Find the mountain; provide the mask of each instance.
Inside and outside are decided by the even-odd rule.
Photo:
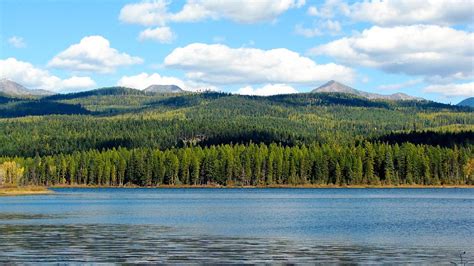
[[[13,81],[6,79],[1,79],[0,82],[0,93],[1,93],[12,96],[43,96],[52,95],[55,93],[45,90],[32,90],[25,87]]]
[[[464,100],[457,104],[459,106],[465,106],[474,107],[474,97],[469,97],[471,98],[468,98]]]
[[[179,87],[175,85],[151,85],[144,90],[145,92],[158,93],[179,93],[186,92],[183,90]]]
[[[343,93],[356,95],[362,97],[369,99],[377,99],[394,100],[398,101],[405,100],[424,100],[423,98],[415,97],[402,93],[397,93],[389,95],[385,95],[367,92],[358,90],[338,82],[333,80],[332,80],[319,87],[310,92],[315,93]]]

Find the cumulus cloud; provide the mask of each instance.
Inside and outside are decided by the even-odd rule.
[[[144,40],[153,40],[162,43],[170,43],[174,38],[175,40],[175,35],[171,30],[169,27],[158,27],[153,29],[149,28],[141,32],[139,36],[139,40],[143,41]]]
[[[351,37],[342,38],[323,45],[317,46],[310,50],[311,55],[324,55],[336,58],[343,62],[377,68],[390,73],[404,73],[410,75],[418,75],[448,77],[462,76],[469,77],[473,75],[472,59],[474,54],[474,34],[467,32],[446,27],[431,25],[415,25],[411,26],[402,26],[387,28],[375,26],[360,33],[355,34]]]
[[[264,86],[259,88],[253,88],[252,86],[248,86],[240,88],[236,93],[238,94],[245,95],[252,95],[265,96],[281,94],[289,94],[298,93],[298,91],[292,87],[288,85],[284,84],[268,84]]]
[[[265,21],[272,21],[287,10],[294,8],[299,8],[305,4],[305,0],[247,0],[231,1],[209,0],[188,0],[184,5],[181,10],[175,13],[169,12],[167,7],[168,2],[164,0],[158,0],[156,1],[145,1],[138,3],[128,4],[123,7],[120,12],[119,19],[124,22],[149,26],[154,25],[163,26],[170,22],[193,22],[208,19],[227,19],[241,23],[255,23]]]
[[[142,58],[131,56],[125,53],[122,53],[110,46],[110,42],[105,38],[101,36],[88,36],[82,39],[80,43],[72,45],[54,57],[47,65],[51,67],[79,71],[89,71],[105,73],[109,73],[115,71],[117,67],[143,63]]]
[[[253,23],[265,21],[271,21],[275,19],[281,14],[290,9],[294,8],[298,8],[304,5],[306,1],[298,0],[261,0],[257,1],[253,0],[228,1],[212,0],[191,0],[186,3],[181,11],[171,16],[171,20],[182,22],[193,21],[197,21],[209,18],[214,19],[227,19],[242,23]]]
[[[354,76],[353,70],[345,66],[332,63],[324,64],[318,64],[309,58],[303,56],[293,51],[282,48],[278,49],[264,50],[253,48],[231,48],[225,45],[219,44],[212,44],[194,43],[184,47],[180,47],[173,50],[164,60],[165,66],[185,70],[186,76],[192,80],[212,84],[240,84],[273,83],[302,84],[312,84],[333,79],[345,82],[350,82]]]
[[[447,26],[448,25],[459,25],[465,23],[474,23],[472,12],[474,8],[474,2],[470,0],[458,0],[453,2],[452,0],[427,0],[423,1],[405,0],[371,0],[357,1],[350,5],[346,1],[338,0],[327,0],[319,6],[310,6],[307,12],[310,16],[314,16],[322,18],[346,17],[354,21],[362,21],[371,23],[382,26],[394,26],[420,24],[430,24]]]
[[[125,23],[142,25],[147,26],[160,26],[154,29],[149,28],[141,32],[139,36],[139,40],[150,39],[156,40],[162,43],[170,43],[174,38],[175,34],[173,34],[170,28],[165,26],[170,23],[187,22],[195,22],[209,19],[216,20],[224,19],[247,24],[263,22],[272,22],[276,20],[278,16],[290,9],[303,7],[305,0],[242,0],[232,1],[210,0],[189,0],[184,4],[180,10],[174,13],[168,10],[169,1],[165,0],[155,0],[128,4],[121,9],[119,16],[119,20]]]
[[[424,92],[429,93],[435,93],[440,94],[446,97],[474,97],[474,82],[469,82],[471,83],[452,84],[436,85],[430,85],[423,89]]]
[[[147,26],[157,25],[162,26],[166,24],[169,19],[169,15],[167,9],[167,1],[161,0],[155,1],[145,1],[138,3],[127,4],[122,8],[120,12],[119,19],[123,22],[133,24],[139,24]]]
[[[51,74],[47,71],[35,67],[30,63],[18,60],[14,58],[8,58],[0,61],[0,78],[6,78],[12,80],[32,89],[44,89],[58,92],[61,91],[67,91],[72,90],[76,91],[90,88],[96,86],[96,83],[89,77],[83,77],[73,76],[67,79],[63,79]]]
[[[217,87],[206,84],[193,82],[189,81],[184,81],[180,79],[175,77],[163,76],[157,73],[150,74],[146,73],[141,73],[136,75],[130,76],[123,76],[117,83],[118,86],[122,86],[126,87],[135,88],[141,90],[146,88],[151,85],[174,85],[178,86],[184,90],[194,91],[217,90]]]
[[[56,86],[61,90],[72,90],[76,91],[86,89],[88,89],[96,86],[96,83],[89,77],[83,77],[73,76],[69,78],[63,80]]]
[[[339,14],[345,15],[349,15],[349,8],[348,4],[344,1],[340,0],[326,0],[323,4],[319,5],[319,7],[314,6],[310,6],[307,11],[308,15],[322,18],[327,19],[333,18],[334,17]]]
[[[371,1],[357,2],[348,7],[348,15],[354,20],[371,22],[378,25],[391,26],[395,25],[426,24],[451,25],[474,22],[472,11],[474,10],[474,2],[471,0],[427,0],[423,1],[403,0],[373,0]]]
[[[23,37],[13,36],[8,39],[8,43],[12,46],[16,48],[25,48],[26,46],[26,44],[23,38],[21,38]]]
[[[184,82],[178,78],[172,77],[162,76],[157,73],[150,74],[146,73],[141,73],[136,75],[130,76],[124,76],[118,81],[117,85],[126,87],[135,88],[141,90],[146,88],[151,85],[176,85],[184,89]]]

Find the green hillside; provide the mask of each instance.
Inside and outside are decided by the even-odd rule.
[[[301,170],[287,169],[281,184],[304,184],[313,182],[315,173],[311,174],[309,168],[321,168],[313,157],[324,149],[328,154],[328,175],[336,175],[347,184],[353,179],[352,172],[359,171],[357,162],[371,160],[361,170],[364,175],[374,176],[370,183],[379,183],[385,180],[386,171],[397,173],[398,179],[390,183],[424,183],[420,175],[425,175],[428,183],[448,183],[465,184],[471,182],[473,178],[467,168],[473,155],[474,131],[474,108],[454,106],[427,101],[405,101],[371,100],[353,95],[328,93],[280,95],[267,97],[243,96],[221,93],[151,94],[131,89],[117,87],[64,95],[55,95],[39,99],[23,99],[1,100],[0,105],[0,154],[5,162],[17,156],[31,159],[17,159],[26,172],[23,183],[71,183],[78,173],[76,168],[71,174],[71,168],[83,163],[88,177],[74,183],[111,185],[112,169],[123,167],[128,171],[127,183],[142,185],[171,184],[190,184],[189,166],[181,166],[196,160],[199,168],[196,184],[227,183],[219,178],[207,178],[219,174],[200,171],[206,167],[231,171],[229,182],[235,184],[260,185],[256,170],[244,173],[249,178],[242,182],[242,169],[226,169],[221,148],[238,157],[240,168],[245,160],[269,160],[264,147],[280,147],[284,153],[282,160],[291,161],[295,155],[286,154],[285,147],[307,155],[308,165],[294,164]],[[160,171],[169,171],[173,178],[154,182],[140,181],[146,169],[155,167],[157,162],[147,161],[145,156],[164,151]],[[451,163],[450,157],[440,158],[436,153],[455,154],[457,162],[447,170],[438,170],[434,160],[444,160]],[[407,171],[402,168],[411,157],[418,158],[414,165],[417,178],[406,179]],[[259,167],[265,181],[270,170],[267,161]],[[260,159],[253,147],[254,143],[264,150]],[[295,182],[288,179],[293,170],[299,173]],[[243,150],[249,149],[248,158],[241,158]],[[107,170],[106,183],[101,176],[105,166]],[[400,153],[400,148],[406,142],[413,143],[406,147]],[[403,164],[395,160],[396,156],[405,158]],[[334,183],[333,177],[327,177],[325,183]],[[213,154],[214,145],[230,145],[217,147],[217,154]],[[311,153],[306,154],[306,147],[314,147]],[[128,169],[138,163],[140,170]],[[53,174],[48,170],[45,166],[54,167]],[[369,183],[367,179],[360,179],[358,183]],[[210,159],[217,164],[208,166]],[[206,149],[188,148],[198,146]],[[60,173],[59,165],[64,166]],[[183,152],[191,154],[184,157]]]

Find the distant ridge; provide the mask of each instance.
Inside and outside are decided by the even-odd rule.
[[[474,97],[469,97],[471,98],[468,98],[464,100],[457,104],[459,106],[465,106],[474,107]]]
[[[150,85],[144,90],[145,92],[154,93],[179,93],[186,92],[179,87],[180,86],[172,85]]]
[[[46,96],[56,94],[50,91],[38,89],[36,90],[29,89],[20,84],[10,80],[4,78],[0,80],[0,93],[2,93],[6,95],[15,96]]]
[[[136,89],[124,87],[103,87],[105,88],[100,88],[86,91],[69,93],[65,94],[57,94],[49,96],[44,99],[52,100],[73,99],[80,98],[84,98],[92,96],[116,96],[139,95],[145,95],[144,92]]]
[[[425,100],[422,98],[412,96],[402,93],[397,93],[389,95],[385,95],[367,92],[358,90],[333,80],[332,80],[311,91],[313,93],[343,93],[355,95],[369,99],[379,99],[394,100],[398,101],[403,100]]]

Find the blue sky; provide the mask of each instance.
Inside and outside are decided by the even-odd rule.
[[[62,92],[86,90],[99,87],[121,85],[144,89],[147,85],[174,83],[188,90],[200,90],[209,89],[240,93],[265,95],[280,93],[306,92],[332,79],[340,81],[358,89],[385,94],[403,92],[433,100],[455,103],[469,96],[474,96],[474,20],[474,3],[469,0],[446,1],[442,0],[418,1],[397,0],[391,1],[353,1],[253,0],[125,1],[76,1],[2,0],[0,4],[0,77],[16,81],[30,88],[39,88]]]

